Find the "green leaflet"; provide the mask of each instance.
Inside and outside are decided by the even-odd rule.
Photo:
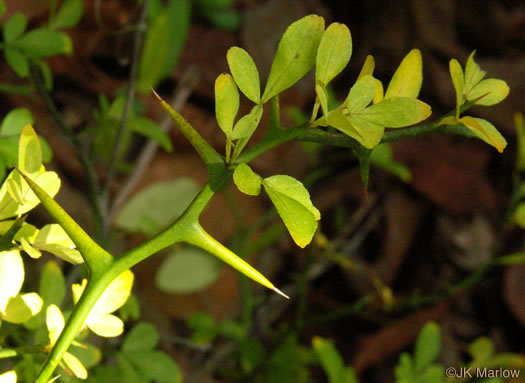
[[[150,87],[154,87],[174,70],[184,46],[189,28],[191,8],[190,0],[170,0],[167,5],[154,15],[155,12],[150,12],[149,23],[145,38],[143,50],[139,64],[137,83],[137,90],[142,93],[149,92]]]
[[[474,60],[475,50],[470,55],[468,59],[465,67],[464,78],[464,89],[463,91],[465,95],[469,94],[472,89],[477,84],[486,76],[486,72],[481,70],[479,66]]]
[[[8,136],[19,135],[25,125],[29,124],[33,124],[33,118],[30,111],[25,108],[17,108],[10,111],[5,117],[2,122],[0,126],[0,136]]]
[[[18,294],[22,286],[25,275],[23,263],[20,253],[16,250],[9,251],[0,252],[0,313],[4,312],[10,299]]]
[[[505,81],[498,79],[485,79],[476,84],[472,89],[466,96],[468,101],[475,101],[475,105],[491,106],[499,103],[505,99],[508,95],[510,90],[508,86]]]
[[[253,133],[257,128],[262,116],[263,110],[262,105],[255,105],[249,113],[238,120],[233,129],[231,136],[231,140],[244,139],[249,140]]]
[[[414,368],[417,370],[421,370],[436,360],[439,356],[441,345],[441,333],[440,328],[435,322],[428,322],[423,328],[417,338],[414,351]]]
[[[320,212],[313,206],[308,192],[301,182],[292,177],[285,175],[276,175],[264,179],[262,183],[265,189],[293,239],[297,245],[303,248],[310,243],[317,228],[317,222],[320,218]]]
[[[358,113],[367,107],[372,101],[374,97],[376,88],[376,83],[374,78],[370,75],[365,75],[359,78],[350,90],[346,101],[346,105],[350,114]]]
[[[21,13],[17,12],[13,14],[5,24],[3,28],[3,33],[4,41],[9,44],[14,41],[23,34],[26,29],[27,25],[27,17]]]
[[[328,378],[328,383],[358,383],[354,370],[350,367],[345,367],[344,362],[340,354],[334,346],[333,341],[316,336],[312,340],[312,346]]]
[[[338,23],[331,23],[323,34],[317,51],[315,76],[316,82],[320,82],[325,86],[345,68],[349,61],[352,53],[352,41],[350,31],[346,25]]]
[[[257,174],[245,163],[241,163],[236,167],[233,175],[233,179],[235,184],[240,191],[248,195],[255,196],[259,195],[260,193],[262,178]]]
[[[260,102],[260,83],[259,74],[255,64],[252,58],[244,49],[237,47],[231,47],[227,53],[227,59],[230,70],[235,82],[243,94],[254,103],[259,104]]]
[[[360,138],[362,138],[357,140],[366,148],[369,149],[373,148],[379,144],[383,136],[384,132],[384,127],[380,125],[371,122],[357,115],[355,116],[348,116],[347,119],[348,121],[358,133]]]
[[[423,73],[422,58],[420,50],[416,49],[412,49],[404,58],[395,72],[389,84],[384,97],[386,98],[395,97],[400,97],[417,98],[421,88],[423,77]]]
[[[33,128],[29,124],[24,126],[21,132],[19,142],[19,148],[18,167],[21,171],[29,176],[34,177],[40,172],[42,164],[42,154],[39,140]]]
[[[502,153],[507,144],[506,140],[496,128],[488,121],[480,118],[476,118],[468,116],[465,116],[457,120],[457,122],[462,124],[474,133],[481,139],[498,150],[498,152]]]
[[[323,113],[324,116],[327,116],[329,111],[328,110],[328,93],[326,88],[322,83],[318,82],[317,82],[315,86],[315,90],[321,106]]]
[[[71,28],[78,24],[78,23],[82,17],[83,11],[83,0],[65,0],[62,4],[55,17],[50,24],[50,29]]]
[[[463,101],[463,97],[464,77],[463,71],[458,61],[452,58],[449,63],[449,68],[450,74],[453,84],[455,90],[456,98],[456,118],[459,118],[460,107]]]
[[[165,151],[170,152],[174,149],[170,138],[168,134],[162,130],[162,128],[152,120],[146,117],[138,116],[134,116],[129,118],[127,122],[127,126],[130,130],[143,136],[151,139],[157,142]]]
[[[46,251],[70,263],[75,264],[83,263],[83,259],[78,250],[75,249],[75,245],[73,242],[61,226],[57,224],[48,224],[41,228],[37,236],[32,245],[36,249]]]
[[[149,323],[144,322],[140,322],[132,328],[126,336],[122,344],[121,348],[123,352],[127,352],[151,350],[157,347],[159,338],[159,335],[156,327]]]
[[[314,66],[318,47],[324,30],[324,19],[317,15],[309,15],[295,22],[289,26],[281,38],[271,69],[262,98],[262,103],[265,103],[278,94],[292,86],[298,81]]]
[[[0,188],[0,219],[4,219],[10,217],[19,216],[29,211],[39,204],[39,198],[32,192],[30,188],[21,178],[20,174],[13,170]],[[53,197],[58,191],[60,187],[60,180],[57,174],[53,172],[48,171],[35,176],[35,181],[40,187],[45,189]],[[9,188],[13,186],[16,187],[17,193],[23,199],[20,204],[12,198]]]
[[[381,126],[393,128],[403,127],[415,124],[425,119],[430,116],[431,112],[430,106],[423,102],[413,98],[393,97],[384,100],[361,111],[358,116],[367,121]]]
[[[351,123],[349,121],[347,117],[341,110],[338,109],[331,111],[328,115],[324,120],[324,125],[331,126],[337,129],[360,142],[364,139]],[[322,123],[324,119],[320,119]]]
[[[4,49],[4,55],[6,60],[9,65],[19,77],[24,78],[29,76],[29,62],[27,56],[22,53],[19,49],[7,45]]]
[[[199,193],[199,188],[192,179],[186,178],[181,178],[170,182],[158,182],[150,185],[134,195],[124,206],[121,210],[116,219],[116,226],[120,229],[132,233],[141,232],[149,236],[152,236],[166,227],[183,213],[192,200]]]
[[[208,253],[198,248],[186,247],[185,248],[172,250],[167,256],[159,268],[155,276],[155,285],[161,290],[168,293],[177,294],[188,294],[200,291],[216,281],[222,269],[222,264]]]
[[[39,286],[39,292],[46,305],[54,304],[58,306],[61,305],[66,293],[66,282],[61,269],[54,261],[47,262],[42,271]]]
[[[41,58],[63,54],[67,55],[71,55],[73,51],[73,45],[70,37],[65,33],[43,28],[39,28],[30,31],[18,38],[12,45],[21,50],[29,56],[36,58]]]
[[[372,76],[375,68],[375,61],[373,57],[374,56],[368,55],[367,56],[364,63],[362,68],[358,76],[358,80],[363,77],[363,76],[368,75]]]
[[[223,73],[216,78],[215,85],[215,108],[216,118],[219,126],[226,136],[228,140],[231,140],[231,135],[232,133],[234,120],[238,112],[239,106],[239,94],[233,77],[229,74]]]

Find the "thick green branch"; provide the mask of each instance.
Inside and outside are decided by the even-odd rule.
[[[91,238],[63,209],[60,205],[53,200],[42,188],[24,174],[20,173],[24,179],[49,213],[50,213],[63,228],[75,244],[80,252],[87,266],[92,273],[103,273],[113,261],[113,257],[95,242]]]
[[[91,310],[104,291],[116,276],[111,268],[100,278],[91,278],[88,283],[80,299],[74,309],[56,343],[47,358],[38,375],[34,381],[36,383],[47,383],[50,379],[54,371],[59,364],[64,354],[67,350],[82,327]]]

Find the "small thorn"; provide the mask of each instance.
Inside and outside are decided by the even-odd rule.
[[[278,294],[289,300],[290,299],[288,295],[285,294],[281,291],[275,287],[274,286],[272,290]]]

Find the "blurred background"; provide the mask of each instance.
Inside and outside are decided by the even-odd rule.
[[[215,198],[202,216],[202,226],[261,271],[292,298],[287,301],[242,278],[237,272],[190,248],[172,248],[137,265],[134,293],[140,304],[140,320],[152,323],[160,333],[161,347],[177,362],[187,382],[328,382],[312,350],[312,338],[332,339],[345,364],[353,367],[360,382],[393,382],[400,353],[411,351],[423,324],[435,320],[442,330],[440,362],[445,366],[458,366],[469,361],[468,346],[481,336],[488,337],[497,352],[525,353],[525,264],[484,268],[492,257],[523,252],[523,231],[512,217],[520,175],[514,170],[518,151],[514,113],[525,111],[525,4],[518,0],[400,0],[395,2],[298,0],[209,0],[150,2],[147,20],[162,32],[146,32],[144,49],[150,49],[149,64],[142,61],[137,86],[137,112],[160,124],[166,115],[149,90],[148,80],[156,82],[155,88],[168,102],[177,102],[177,110],[222,154],[225,143],[214,116],[214,78],[228,70],[226,52],[233,45],[241,46],[253,56],[264,84],[279,40],[288,24],[310,13],[322,15],[327,21],[345,23],[352,33],[353,51],[349,66],[332,82],[332,98],[343,101],[368,55],[375,56],[375,76],[386,84],[405,55],[413,48],[422,50],[424,77],[420,99],[433,106],[432,121],[454,109],[455,97],[447,63],[455,57],[463,66],[471,52],[488,77],[504,79],[512,89],[507,99],[496,107],[474,107],[469,114],[490,120],[510,143],[502,155],[479,140],[439,133],[393,143],[381,150],[386,159],[371,168],[367,199],[361,184],[358,161],[350,150],[296,142],[283,145],[252,162],[252,168],[263,176],[288,173],[304,182],[323,218],[313,244],[305,249],[296,248],[267,198],[242,195],[230,184]],[[67,124],[92,148],[91,156],[101,179],[107,170],[108,137],[101,134],[101,99],[105,97],[111,105],[128,87],[136,27],[144,5],[133,1],[83,0],[83,16],[78,24],[65,30],[72,38],[74,54],[45,59],[53,75],[52,97]],[[63,182],[57,200],[84,228],[95,231],[87,196],[86,175],[71,146],[57,130],[43,102],[35,94],[2,93],[0,107],[3,116],[13,108],[29,108],[34,118],[36,131],[47,140],[54,155],[50,168],[58,172]],[[173,151],[157,151],[122,203],[159,182],[179,182],[169,204],[182,205],[206,180],[206,168],[180,132],[175,128],[169,130]],[[281,96],[281,122],[287,128],[308,118],[315,99],[312,73]],[[106,245],[117,254],[154,234],[147,218],[133,213],[138,223],[116,214]],[[30,27],[47,23],[50,4],[40,0],[6,0],[5,20],[17,11],[27,15]],[[136,137],[129,140],[110,193],[117,196],[148,140]],[[0,83],[24,83],[4,61],[0,66]],[[147,78],[159,62],[168,64],[155,79]],[[30,218],[38,223],[49,219],[42,209]],[[267,123],[266,115],[253,140],[262,139]],[[250,111],[249,101],[241,98],[241,115]],[[67,277],[74,281],[79,274],[64,266]],[[29,273],[37,275],[39,266],[28,262]],[[117,347],[119,340],[110,340],[106,347]],[[163,28],[157,20],[167,13]],[[103,363],[115,363],[107,354]]]

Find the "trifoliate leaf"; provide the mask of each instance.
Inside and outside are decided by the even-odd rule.
[[[227,59],[230,71],[238,87],[245,96],[254,103],[259,104],[260,100],[260,83],[259,74],[255,64],[251,56],[244,49],[237,47],[231,47],[227,53]]]
[[[215,81],[215,106],[216,118],[219,126],[229,140],[230,140],[233,127],[233,123],[239,108],[239,94],[234,80],[232,76],[228,74],[220,74]]]
[[[263,185],[293,239],[297,245],[303,248],[310,243],[317,228],[317,222],[320,218],[320,212],[313,206],[308,192],[301,182],[292,177],[285,175],[276,175],[263,179]]]
[[[241,163],[236,167],[233,175],[233,179],[235,184],[240,191],[248,195],[255,196],[259,195],[260,193],[262,178],[257,174],[245,163]]]
[[[479,100],[475,101],[475,105],[489,106],[497,104],[504,100],[508,95],[510,90],[506,82],[502,80],[498,79],[486,79],[481,81],[473,87],[471,91],[466,95],[467,100],[473,101],[479,98]]]
[[[317,50],[315,80],[325,86],[345,68],[349,61],[352,53],[352,41],[350,31],[346,25],[338,23],[331,23],[323,34]]]
[[[365,109],[359,113],[353,115],[375,124],[386,127],[395,128],[403,127],[415,124],[429,117],[431,113],[431,109],[429,105],[417,99],[400,97],[393,97],[384,100]]]
[[[506,140],[496,128],[489,121],[479,118],[472,117],[468,116],[465,116],[457,120],[458,123],[461,123],[474,133],[481,139],[498,150],[498,152],[502,153],[507,144]]]
[[[393,76],[389,84],[384,97],[386,98],[395,97],[417,98],[421,88],[423,77],[423,73],[422,58],[420,50],[416,49],[412,49],[405,57],[400,64]]]
[[[262,103],[265,103],[273,97],[287,89],[293,85],[298,81],[314,66],[318,47],[324,30],[324,19],[317,15],[309,15],[295,22],[288,27],[281,39],[273,61],[271,69],[262,98]]]

